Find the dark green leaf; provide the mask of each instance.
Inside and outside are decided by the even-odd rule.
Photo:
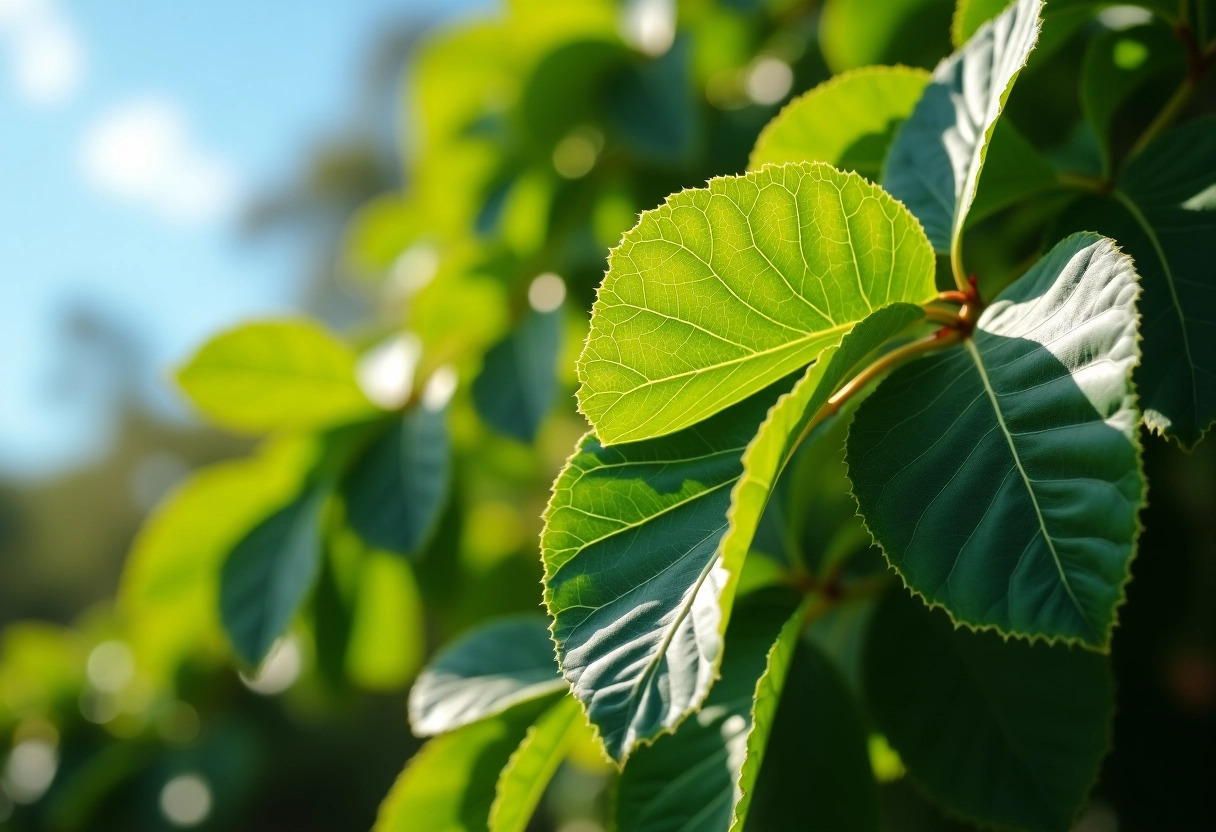
[[[404,554],[414,553],[427,541],[435,526],[448,490],[449,470],[449,453],[445,411],[416,405],[388,422],[380,436],[368,446],[347,475],[342,488],[349,523],[369,545]]]
[[[557,391],[556,365],[561,346],[562,314],[560,310],[548,312],[530,311],[508,336],[489,350],[485,357],[483,368],[472,384],[471,394],[482,418],[497,431],[525,442],[532,442],[541,423],[552,407]]]
[[[1106,649],[1139,531],[1137,516],[1145,490],[1139,464],[1137,413],[1129,374],[1137,360],[1135,299],[1138,292],[1133,264],[1108,240],[1085,232],[1065,239],[984,311],[973,336],[960,347],[926,357],[893,373],[858,410],[847,443],[849,473],[864,520],[907,585],[933,605],[943,605],[957,622],[1023,636],[1080,641],[1093,648]]]
[[[1124,252],[1132,256],[1142,280],[1143,296],[1140,302],[1143,363],[1136,377],[1147,426],[1188,446],[1196,444],[1216,419],[1216,282],[1212,262],[1212,240],[1216,232],[1216,118],[1206,117],[1183,125],[1166,133],[1128,163],[1111,198],[1088,197],[1073,205],[1062,221],[1064,230],[1091,228],[1115,238]]]
[[[874,615],[864,663],[864,677],[870,713],[920,786],[949,809],[986,824],[1032,830],[1067,830],[1083,803],[1108,746],[1114,696],[1107,659],[1075,648],[1003,641],[998,635],[953,629],[946,615],[926,609],[902,591],[891,592]]]
[[[745,788],[750,789],[759,765],[754,765],[748,783],[741,780],[745,759],[763,757],[770,724],[753,722],[753,710],[779,697],[787,663],[800,628],[802,614],[795,595],[788,590],[767,590],[742,600],[727,632],[721,676],[699,711],[683,723],[674,735],[660,737],[654,744],[637,750],[622,773],[616,787],[615,818],[617,828],[634,832],[689,829],[724,832],[731,829],[736,807]],[[763,689],[764,702],[758,698],[758,685],[765,676],[773,677]],[[797,618],[790,624],[791,614],[797,612]]]
[[[554,660],[553,645],[543,619],[533,616],[502,619],[484,625],[454,642],[441,651],[415,682],[409,697],[409,715],[412,731],[419,736],[439,734],[502,712],[517,704],[563,690],[565,685]]]
[[[661,57],[638,62],[623,69],[607,81],[604,93],[604,106],[608,125],[636,155],[646,160],[662,163],[678,162],[690,154],[699,138],[698,114],[690,89],[692,85],[690,74],[690,49],[686,39],[680,37]]]
[[[314,487],[255,526],[230,552],[222,568],[220,587],[220,616],[234,649],[243,662],[251,666],[258,665],[290,623],[311,589],[317,575],[321,561],[320,516],[328,494],[323,488]]]
[[[771,729],[770,741],[757,779],[746,829],[761,832],[801,829],[821,829],[836,832],[875,832],[879,829],[878,794],[867,750],[867,735],[856,703],[839,672],[819,650],[804,642],[798,642]]]
[[[802,429],[866,355],[924,314],[916,307],[894,303],[875,312],[811,367],[791,390],[788,378],[695,426],[666,437],[607,448],[589,434],[556,482],[542,539],[547,607],[555,619],[553,631],[564,672],[598,728],[610,756],[621,762],[637,744],[670,731],[703,700],[716,674],[735,584],[764,505]]]
[[[1018,0],[1009,9],[984,26],[957,52],[941,62],[933,72],[933,81],[896,138],[884,170],[884,186],[920,219],[935,250],[950,253],[956,258],[962,229],[976,192],[991,136],[1010,90],[1038,38],[1042,0]]]

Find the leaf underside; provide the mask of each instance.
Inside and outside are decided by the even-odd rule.
[[[1139,530],[1137,515],[1144,493],[1131,374],[1136,359],[1136,274],[1110,241],[1093,234],[1076,234],[1059,244],[983,313],[973,337],[962,346],[920,360],[893,373],[858,410],[847,444],[849,473],[864,520],[907,585],[932,604],[944,606],[956,621],[1022,636],[1074,640],[1099,650],[1107,646]]]

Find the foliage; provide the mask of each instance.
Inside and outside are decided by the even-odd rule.
[[[1207,248],[1216,224],[1216,121],[1203,111],[1216,44],[1205,3],[1144,3],[1154,21],[1119,31],[1095,20],[1102,3],[960,0],[957,9],[929,0],[876,4],[830,0],[811,13],[792,3],[686,2],[666,33],[661,3],[518,2],[497,16],[432,35],[408,75],[406,189],[377,198],[351,219],[345,267],[377,293],[382,315],[344,340],[307,321],[256,322],[215,337],[177,375],[184,393],[219,426],[270,435],[255,456],[195,473],[149,520],[130,559],[119,606],[139,666],[167,697],[198,659],[225,653],[251,673],[291,639],[306,641],[331,696],[405,687],[430,644],[446,643],[412,682],[408,720],[423,745],[386,796],[375,828],[524,830],[532,817],[589,815],[543,801],[551,780],[573,771],[597,784],[617,829],[877,829],[890,819],[886,782],[906,777],[948,814],[985,827],[1068,830],[1082,810],[1110,745],[1115,696],[1110,652],[1142,530],[1146,448],[1197,445],[1216,418],[1216,289]],[[1059,141],[1045,140],[1034,103],[1041,84],[1079,90]],[[787,103],[763,85],[774,72],[807,91]],[[1089,44],[1083,62],[1067,63],[1063,42]],[[1164,77],[1177,93],[1145,97]]]

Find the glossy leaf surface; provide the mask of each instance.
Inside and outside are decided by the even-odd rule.
[[[984,310],[972,339],[946,352],[933,354],[893,373],[859,409],[847,442],[849,473],[864,520],[905,582],[930,603],[944,606],[958,622],[1030,637],[1073,640],[1101,650],[1107,647],[1139,529],[1137,515],[1145,493],[1139,462],[1136,408],[1130,374],[1137,360],[1135,299],[1139,291],[1131,262],[1106,239],[1085,232],[1066,238]]]
[[[445,411],[415,406],[389,421],[378,437],[362,452],[343,483],[342,492],[349,523],[369,545],[404,554],[413,553],[427,541],[438,519],[449,487],[449,450]]]
[[[529,616],[502,619],[488,623],[457,640],[441,651],[419,677],[410,692],[409,715],[412,731],[419,736],[427,736],[449,731],[499,713],[517,704],[561,690],[566,686],[554,663],[553,648],[543,618]]]
[[[687,828],[725,832],[730,828],[743,788],[741,777],[745,759],[763,757],[769,723],[753,721],[753,708],[767,707],[771,702],[759,699],[758,692],[774,700],[779,697],[787,663],[798,635],[800,619],[786,626],[797,607],[797,598],[787,591],[764,591],[743,600],[727,632],[721,677],[698,712],[683,723],[675,734],[661,737],[652,745],[639,748],[623,771],[616,787],[615,821],[618,828],[646,832]],[[770,681],[758,690],[763,677]]]
[[[1034,830],[1067,830],[1081,807],[1107,749],[1113,706],[1113,689],[1107,658],[1075,648],[1003,641],[995,634],[955,630],[942,612],[928,610],[901,590],[895,590],[880,605],[872,623],[864,660],[864,683],[872,718],[900,755],[916,783],[952,811],[989,825]]]
[[[716,674],[736,579],[768,496],[799,432],[866,355],[923,314],[918,308],[899,303],[880,310],[824,355],[783,398],[788,380],[759,393],[698,425],[667,437],[606,448],[589,434],[556,482],[542,538],[546,593],[559,659],[577,697],[584,702],[610,756],[622,762],[634,746],[669,731],[702,702]]]
[[[1143,296],[1140,302],[1143,363],[1136,377],[1147,426],[1192,447],[1216,420],[1216,280],[1213,276],[1211,240],[1216,233],[1216,119],[1208,116],[1171,130],[1127,163],[1112,198],[1087,197],[1072,207],[1064,219],[1065,228],[1091,228],[1115,238],[1124,252],[1132,256],[1142,280]]]
[[[1042,0],[1020,0],[982,28],[957,52],[941,62],[934,71],[933,80],[898,135],[887,159],[883,185],[919,218],[933,247],[940,252],[954,251],[973,200],[992,133],[1014,81],[1034,47],[1038,35]]]
[[[603,443],[612,444],[669,434],[708,417],[758,391],[817,358],[874,309],[899,301],[923,302],[933,295],[933,256],[914,218],[884,192],[855,174],[841,173],[826,165],[804,163],[771,167],[742,176],[713,179],[707,187],[674,194],[662,207],[646,212],[609,257],[609,270],[592,311],[592,330],[578,365],[580,406]]]

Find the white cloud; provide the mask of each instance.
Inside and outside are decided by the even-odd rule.
[[[82,143],[80,161],[87,179],[101,191],[149,210],[169,220],[185,224],[205,224],[230,217],[238,206],[240,195],[238,176],[225,160],[202,148],[191,134],[188,121],[181,108],[168,99],[145,98],[128,101],[107,113],[87,132]]]
[[[72,23],[62,12],[54,0],[0,0],[0,37],[7,41],[11,51],[10,58],[13,81],[19,94],[31,104],[48,107],[62,104],[72,98],[79,88],[84,74],[84,51],[81,39]]]

